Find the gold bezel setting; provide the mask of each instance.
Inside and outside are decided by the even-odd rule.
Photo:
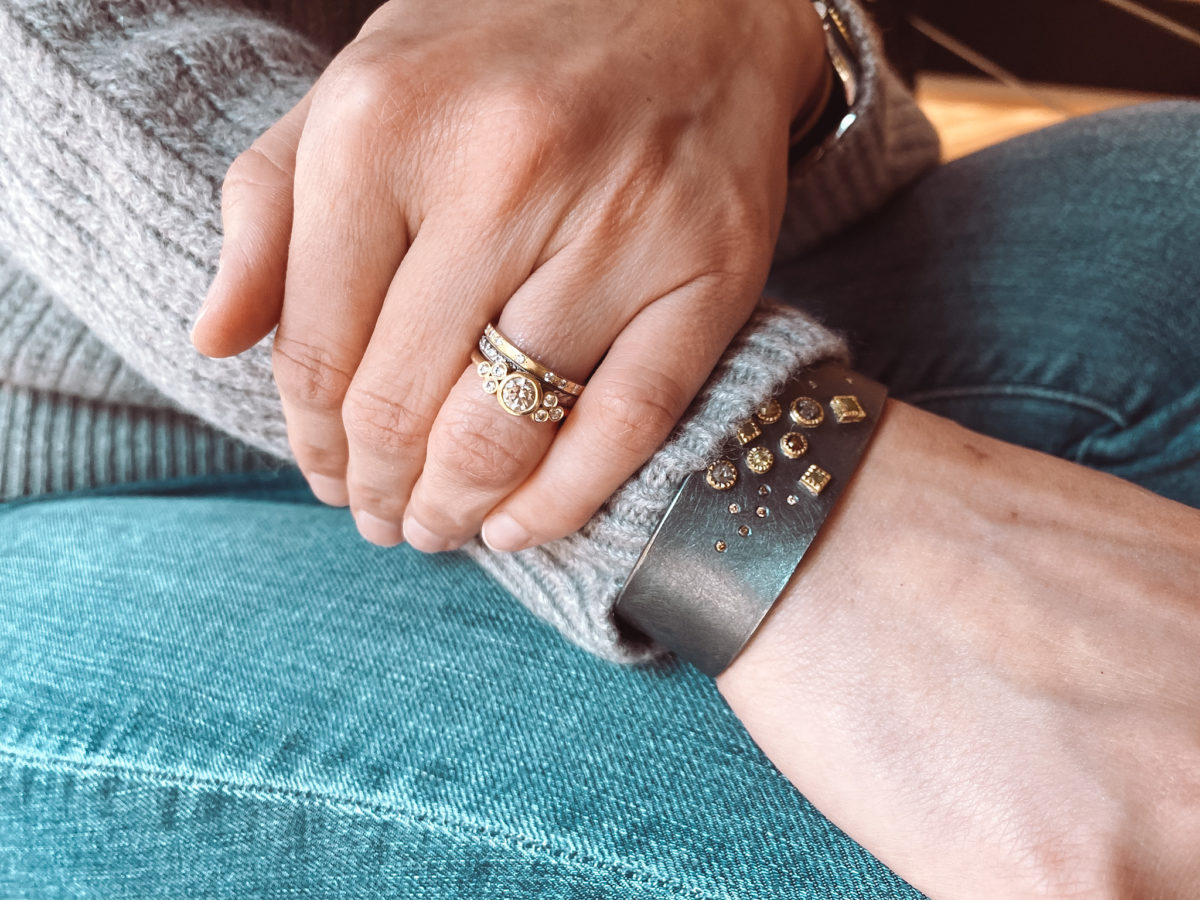
[[[496,396],[501,407],[507,412],[516,416],[531,415],[540,410],[543,395],[541,386],[536,379],[524,372],[513,372],[499,381]],[[545,418],[549,418],[547,412]]]
[[[712,488],[721,491],[731,489],[736,483],[738,478],[737,467],[730,460],[718,460],[708,466],[705,477],[707,482]]]
[[[796,459],[806,454],[809,447],[808,439],[801,433],[794,431],[789,431],[780,437],[779,446],[782,453],[789,459]]]
[[[760,475],[765,474],[770,471],[774,463],[774,455],[768,448],[761,446],[753,448],[747,452],[745,459],[746,465],[753,472]]]
[[[832,475],[821,467],[814,464],[809,466],[805,473],[799,478],[799,484],[805,488],[814,496],[819,495],[832,480]]]
[[[861,421],[866,418],[866,412],[855,395],[836,395],[828,402],[837,422],[843,424]]]
[[[769,425],[779,421],[783,414],[782,408],[779,402],[775,399],[771,398],[761,404],[756,410],[755,415],[761,423]]]
[[[803,427],[814,428],[820,425],[824,419],[824,410],[821,404],[814,398],[806,396],[796,397],[791,403],[789,413],[792,420]]]

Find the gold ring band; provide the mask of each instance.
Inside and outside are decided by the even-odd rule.
[[[480,340],[480,350],[494,362],[499,362],[493,354],[497,353],[513,365],[558,390],[574,396],[580,396],[585,386],[572,381],[555,373],[525,353],[517,347],[492,324],[488,323]]]

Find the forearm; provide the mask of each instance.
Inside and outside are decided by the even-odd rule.
[[[938,897],[1044,896],[1190,896],[1200,876],[1190,851],[1199,833],[1187,792],[1195,789],[1199,748],[1191,738],[1200,692],[1192,661],[1200,645],[1200,513],[1111,476],[971,432],[945,420],[893,401],[854,479],[770,616],[716,684],[773,763],[829,817],[918,887]]]

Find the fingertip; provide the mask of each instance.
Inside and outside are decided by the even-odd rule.
[[[499,552],[515,552],[533,546],[536,542],[530,531],[507,512],[497,512],[488,517],[484,522],[481,531],[481,538],[489,549]]]
[[[318,500],[327,505],[338,508],[343,508],[349,505],[349,496],[347,487],[344,477],[334,477],[311,472],[305,475],[311,491]]]
[[[403,542],[404,538],[402,526],[385,520],[363,510],[359,510],[354,513],[355,522],[361,536],[369,542],[378,546],[385,547],[395,546]]]
[[[280,302],[273,295],[282,293],[282,284],[278,288],[255,283],[261,279],[237,279],[232,276],[229,268],[221,267],[192,326],[191,341],[198,352],[212,358],[224,358],[244,352],[264,338],[277,325]]]
[[[406,514],[403,524],[403,537],[406,542],[415,549],[424,553],[436,553],[456,549],[458,545],[423,525],[412,513]]]

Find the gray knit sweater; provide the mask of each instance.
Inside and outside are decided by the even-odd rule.
[[[271,374],[269,340],[236,359],[216,361],[198,356],[188,341],[191,322],[214,271],[220,243],[218,207],[221,181],[230,161],[300,98],[376,3],[315,0],[6,0],[0,8],[0,500],[127,481],[242,470],[282,464],[289,456],[284,424]],[[541,548],[503,556],[475,542],[465,551],[534,611],[581,646],[616,661],[643,658],[654,649],[636,646],[618,632],[611,617],[612,602],[670,498],[688,472],[703,465],[732,425],[799,366],[846,353],[841,338],[798,311],[765,301],[727,353],[673,436],[579,533]],[[937,159],[936,136],[884,62],[866,17],[848,0],[837,1],[849,22],[865,72],[855,124],[816,161],[793,173],[779,254],[794,256],[872,209]]]

